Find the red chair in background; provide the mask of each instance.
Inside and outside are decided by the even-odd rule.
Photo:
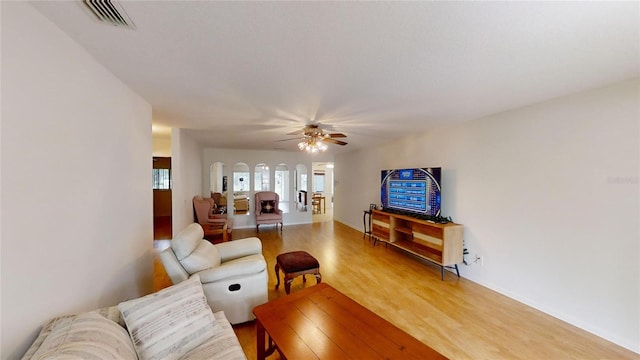
[[[193,200],[193,204],[195,216],[195,220],[203,227],[205,238],[213,243],[225,242],[231,239],[233,227],[233,220],[227,218],[227,214],[214,214],[215,204],[213,198],[204,198],[200,196],[194,196]]]

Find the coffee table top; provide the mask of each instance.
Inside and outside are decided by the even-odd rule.
[[[260,322],[283,355],[289,359],[418,359],[445,359],[447,358],[330,286],[323,283],[302,290],[257,307],[252,311],[256,316],[256,320]]]

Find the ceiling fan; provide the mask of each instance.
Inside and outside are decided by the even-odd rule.
[[[280,141],[287,141],[291,140],[302,139],[303,143],[311,144],[315,144],[320,142],[324,142],[331,143],[339,145],[346,145],[349,143],[339,140],[334,139],[337,138],[345,138],[347,135],[340,133],[325,133],[320,124],[318,123],[313,123],[305,126],[301,129],[293,132],[288,133],[287,135],[303,135],[300,137],[289,139],[277,140]]]

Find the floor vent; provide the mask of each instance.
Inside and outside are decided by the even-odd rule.
[[[83,0],[83,3],[89,8],[99,21],[115,26],[135,29],[135,25],[127,15],[122,6],[117,1],[107,0]]]

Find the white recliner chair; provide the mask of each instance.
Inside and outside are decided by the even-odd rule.
[[[199,275],[209,304],[213,311],[224,311],[227,318],[232,324],[241,323],[255,319],[252,312],[253,308],[268,301],[267,285],[268,275],[266,268],[266,262],[262,254],[262,245],[260,239],[255,237],[236,240],[215,245],[203,239],[203,229],[199,224],[193,223],[183,230],[172,239],[171,246],[163,251],[160,255],[161,260],[173,284],[177,284],[195,274]]]

